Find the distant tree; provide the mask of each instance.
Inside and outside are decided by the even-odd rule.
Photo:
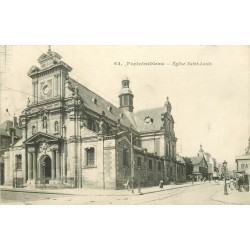
[[[190,158],[188,157],[183,157],[185,162],[186,168],[186,177],[188,180],[188,176],[191,176],[193,172],[193,168],[194,168],[193,164]]]

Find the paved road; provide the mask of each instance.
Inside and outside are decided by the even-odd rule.
[[[141,204],[164,205],[221,205],[226,203],[224,203],[219,201],[213,200],[213,196],[217,193],[223,191],[223,186],[212,183],[205,183],[207,184],[196,186],[192,186],[184,188],[172,190],[162,193],[158,193],[160,194],[156,196],[146,197],[143,201],[143,199],[139,201],[135,204]]]
[[[107,204],[128,205],[144,205],[142,204],[149,205],[149,204],[156,205],[170,205],[174,204],[179,205],[179,204],[190,205],[211,205],[218,204],[220,205],[225,203],[219,201],[213,200],[213,196],[218,193],[223,191],[223,185],[217,185],[213,183],[206,183],[201,185],[197,185],[170,190],[141,195],[130,195],[130,192],[127,196],[97,195],[74,195],[76,196],[69,195],[55,194],[33,193],[16,192],[6,191],[2,191],[2,204],[16,204],[14,203],[21,204],[58,204],[76,205],[74,204],[82,205],[86,204],[97,205]]]
[[[62,197],[67,197],[70,195],[52,194],[41,193],[23,192],[11,191],[1,190],[1,204],[26,204],[29,202],[31,202],[43,200],[52,200],[56,198],[58,199]]]

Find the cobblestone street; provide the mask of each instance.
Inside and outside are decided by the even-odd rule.
[[[183,185],[169,185],[164,187],[164,189],[159,189],[159,187],[154,187],[142,189],[142,195],[139,195],[136,188],[134,194],[127,190],[86,190],[82,189],[58,190],[27,190],[23,191],[19,189],[17,192],[14,188],[13,190],[1,189],[1,204],[24,204],[47,205],[51,204],[54,205],[85,205],[89,204],[94,205],[114,204],[119,205],[140,205],[144,204],[147,205],[151,204],[154,205],[158,204],[165,205],[212,205],[216,204],[220,205],[227,204],[250,204],[250,197],[249,192],[239,192],[235,190],[230,190],[228,195],[224,195],[223,183],[217,184],[213,182],[208,183],[196,183],[193,185],[190,183]]]

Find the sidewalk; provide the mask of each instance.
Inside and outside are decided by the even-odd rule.
[[[129,190],[123,189],[125,190],[111,190],[95,189],[91,189],[81,188],[83,189],[75,188],[65,188],[61,189],[47,188],[41,189],[40,187],[39,189],[24,187],[26,188],[15,188],[7,186],[0,186],[0,190],[3,190],[15,192],[39,193],[54,194],[70,195],[85,196],[124,196],[139,195],[138,190],[136,187],[134,190],[134,194]],[[165,185],[162,189],[157,186],[151,187],[143,187],[141,188],[141,192],[142,194],[146,194],[165,191],[166,190],[177,189],[191,186],[204,184],[208,182],[194,182],[193,184],[189,182],[189,183]]]
[[[230,190],[228,187],[228,195],[224,195],[224,191],[222,190],[217,193],[212,197],[211,198],[212,200],[219,201],[225,203],[236,205],[250,205],[250,192],[246,192],[246,191],[239,192],[236,190]]]

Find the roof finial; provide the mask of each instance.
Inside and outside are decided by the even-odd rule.
[[[51,45],[48,45],[48,53],[52,52],[51,51]]]

